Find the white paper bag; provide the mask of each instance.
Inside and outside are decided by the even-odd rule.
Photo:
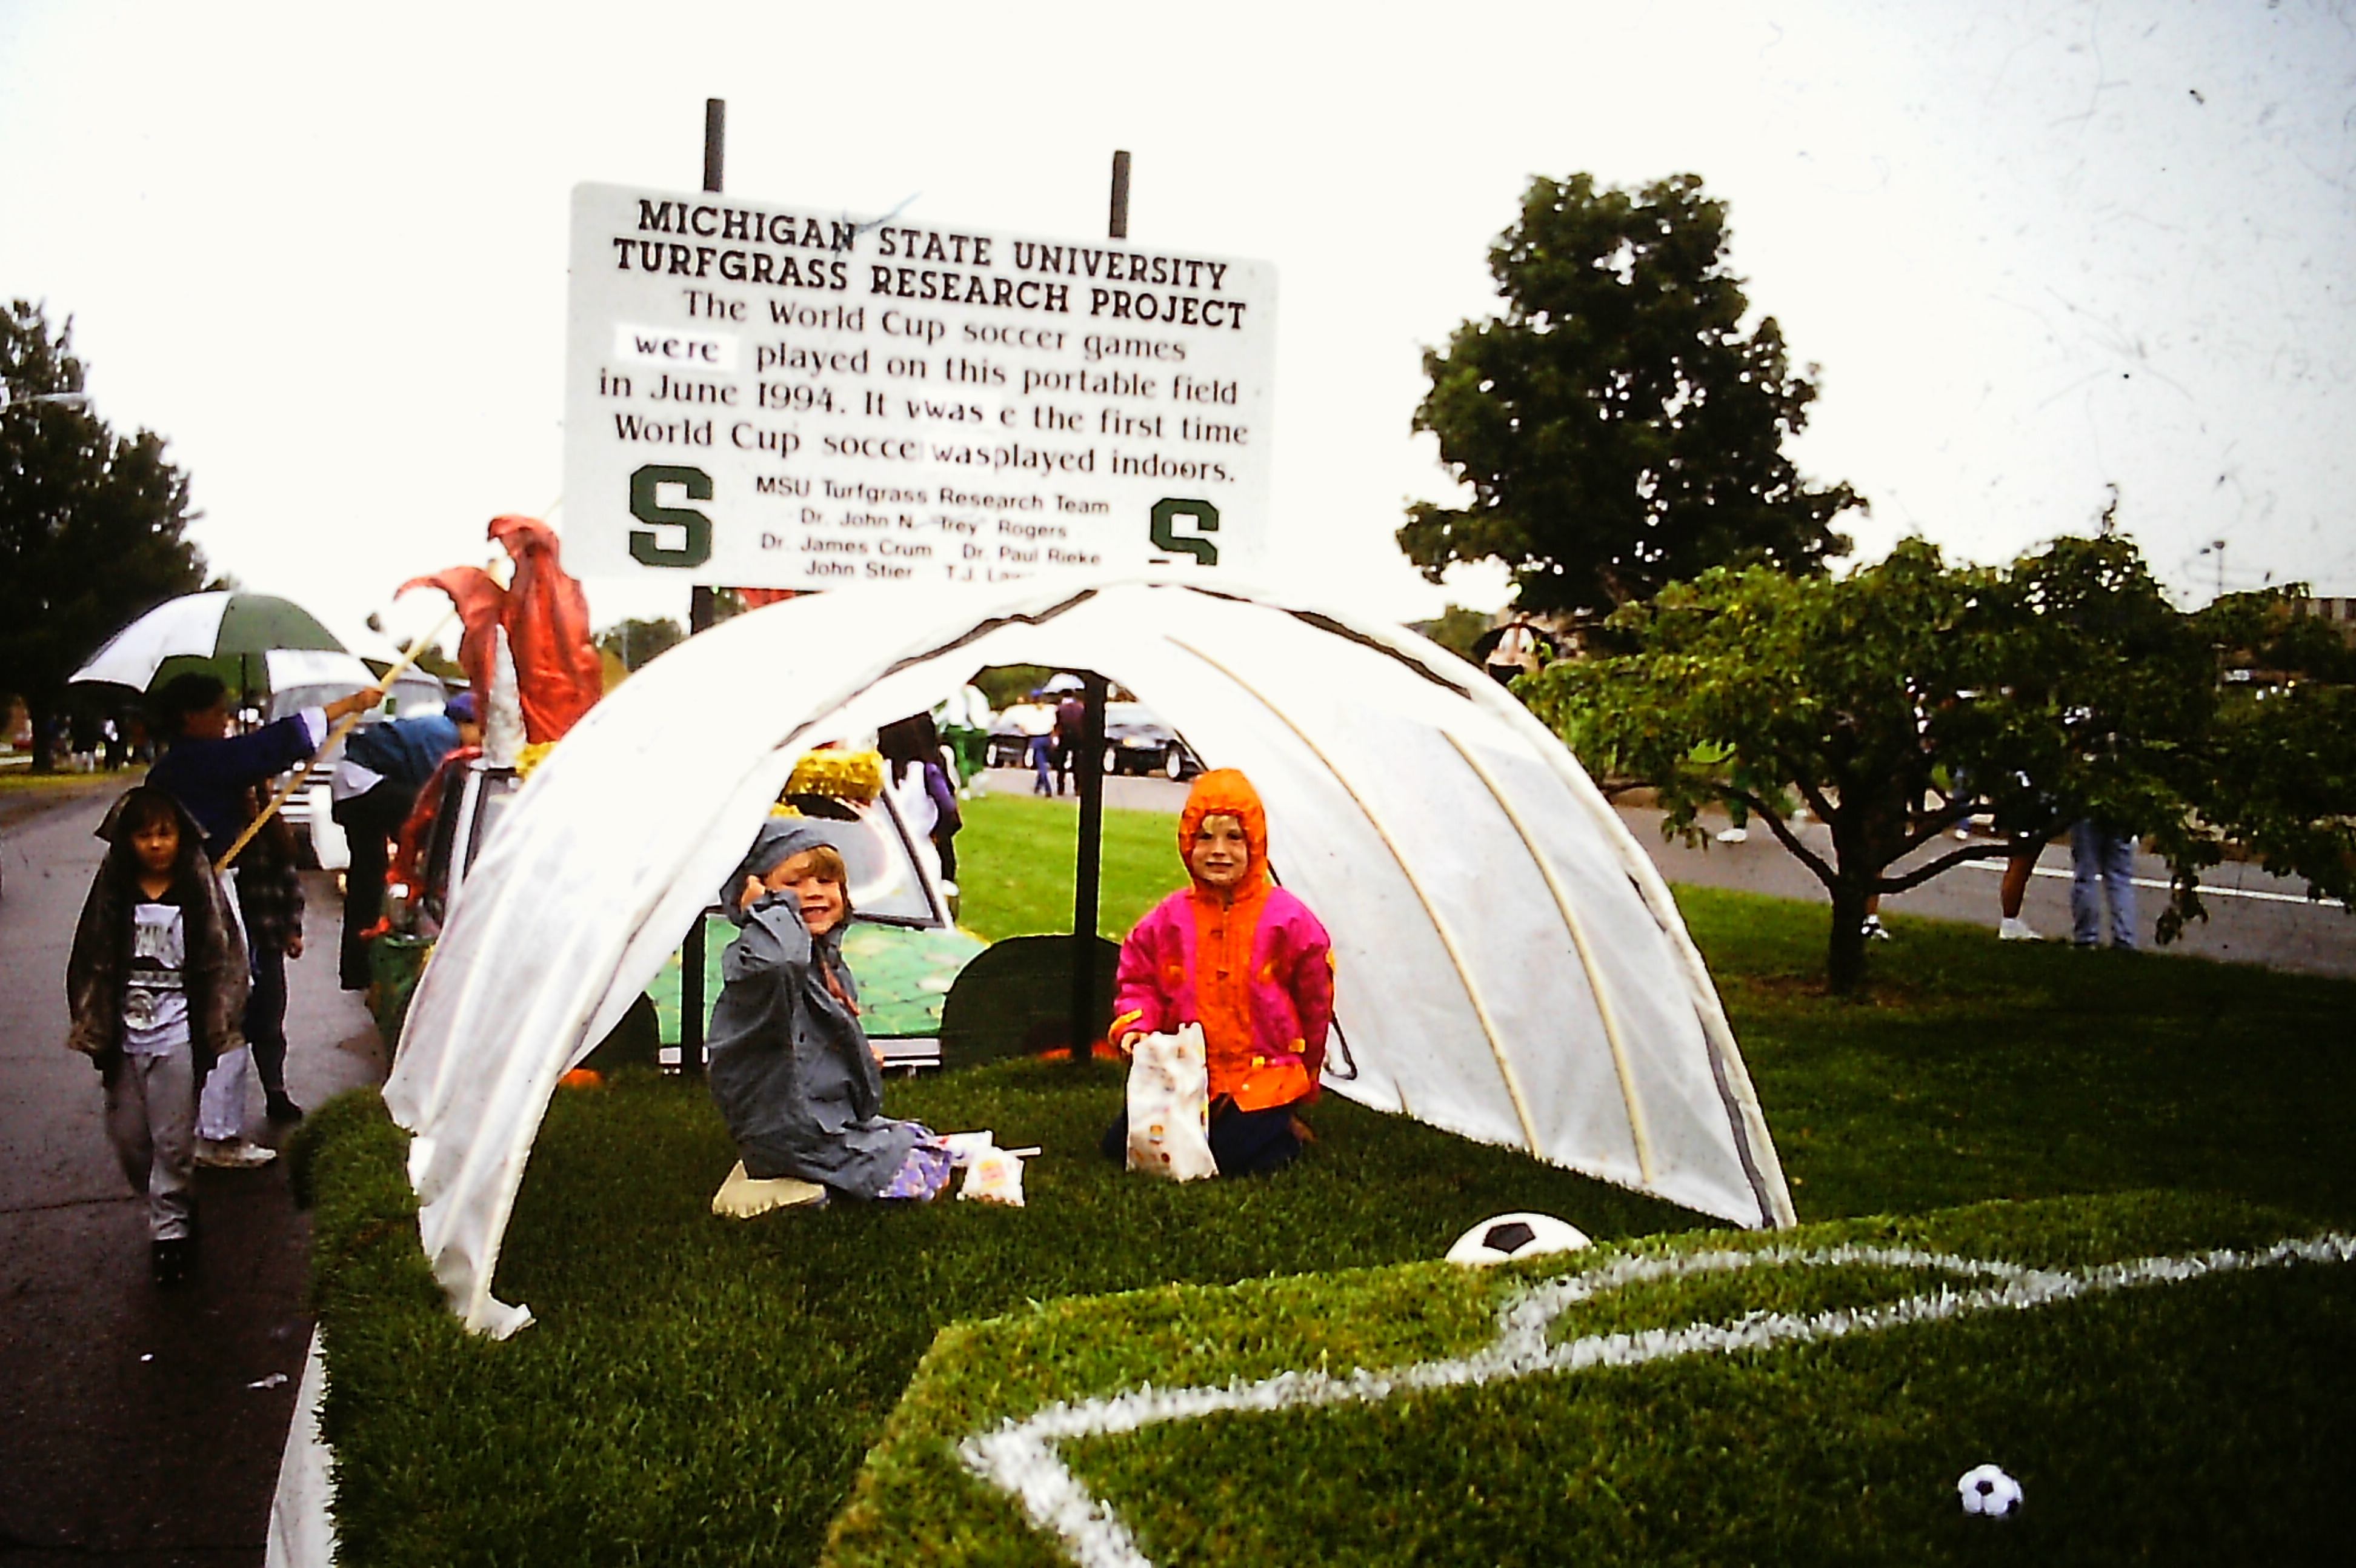
[[[1206,1179],[1218,1173],[1207,1139],[1208,1093],[1205,1044],[1200,1024],[1186,1024],[1173,1034],[1146,1034],[1136,1046],[1127,1084],[1128,1131],[1127,1167],[1181,1181]]]
[[[1007,1150],[991,1147],[976,1151],[966,1167],[966,1177],[958,1194],[959,1200],[975,1200],[1019,1207],[1025,1206],[1023,1186],[1023,1157],[1037,1150]]]

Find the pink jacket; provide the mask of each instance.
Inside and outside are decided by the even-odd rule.
[[[1269,888],[1250,935],[1248,1007],[1240,1040],[1205,1017],[1195,978],[1199,972],[1198,892],[1190,889],[1173,893],[1139,923],[1121,947],[1112,1037],[1130,1031],[1168,1032],[1189,1021],[1205,1024],[1212,1095],[1232,1094],[1242,1110],[1314,1098],[1333,1005],[1333,974],[1328,933],[1301,901],[1280,888]]]

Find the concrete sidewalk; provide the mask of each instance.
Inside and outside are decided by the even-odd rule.
[[[269,1507],[311,1326],[303,1304],[309,1233],[279,1165],[251,1172],[198,1171],[204,1254],[197,1280],[167,1293],[149,1284],[143,1200],[131,1195],[102,1130],[101,1084],[87,1061],[65,1051],[64,969],[76,920],[104,847],[91,833],[114,789],[11,822],[0,842],[6,888],[0,902],[0,1563],[261,1564]],[[307,877],[306,957],[289,965],[289,1092],[306,1106],[383,1074],[382,1052],[359,999],[337,989],[335,956],[339,906],[331,878]],[[254,1085],[249,1108],[249,1136],[275,1143]]]

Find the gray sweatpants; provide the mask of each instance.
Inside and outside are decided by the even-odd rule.
[[[106,1092],[106,1125],[132,1189],[145,1193],[151,1240],[179,1240],[192,1235],[194,1150],[198,1096],[189,1046],[184,1042],[161,1056],[124,1055]]]

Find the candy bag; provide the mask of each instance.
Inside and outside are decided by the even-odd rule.
[[[1128,1133],[1126,1167],[1184,1182],[1215,1176],[1218,1170],[1208,1143],[1208,1082],[1204,1032],[1199,1023],[1189,1023],[1172,1034],[1146,1034],[1136,1045],[1127,1084]]]

